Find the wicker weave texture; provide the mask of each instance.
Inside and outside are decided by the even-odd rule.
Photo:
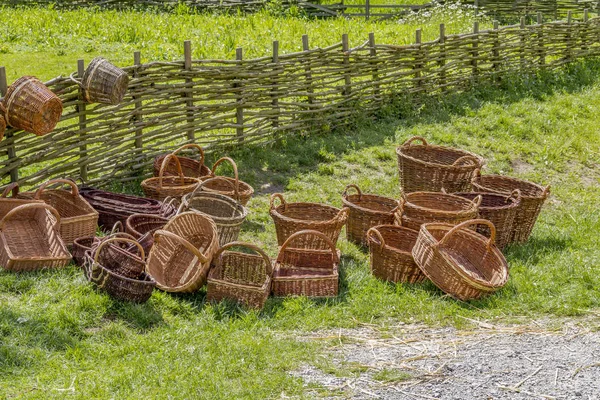
[[[202,190],[216,192],[228,196],[246,206],[255,191],[250,185],[240,180],[237,165],[234,160],[228,157],[223,157],[215,162],[209,176],[203,177],[202,180],[206,180],[216,177],[222,178],[217,180],[211,180],[211,182],[204,185]],[[229,163],[232,166],[234,174],[234,178],[216,175],[216,168],[225,162]]]
[[[184,176],[178,159],[172,155],[168,155],[164,160],[158,177],[148,178],[140,184],[146,196],[150,198],[162,201],[170,197],[180,200],[182,196],[193,191],[199,183],[199,179]],[[170,162],[174,162],[177,168],[178,176],[165,176],[165,171]]]
[[[110,63],[109,61],[101,57],[96,57],[90,63],[84,73],[81,82],[84,100],[89,103],[99,103],[113,105],[121,103],[127,91],[129,80],[128,74],[123,70]]]
[[[205,154],[203,148],[197,144],[191,143],[180,147],[171,153],[178,159],[184,176],[196,178],[204,177],[210,175],[211,171],[205,164],[204,166]],[[153,165],[153,172],[155,177],[158,177],[160,172],[161,167],[164,160],[169,154],[163,154],[155,158]],[[179,153],[187,149],[196,149],[200,155],[200,159],[196,160],[191,158],[180,156]],[[170,162],[165,171],[165,175],[170,176],[177,176],[178,174],[176,163]]]

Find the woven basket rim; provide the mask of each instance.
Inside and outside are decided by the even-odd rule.
[[[472,201],[466,199],[457,195],[440,192],[412,192],[406,194],[406,201],[401,205],[401,209],[402,208],[407,205],[411,208],[423,211],[431,212],[435,212],[439,214],[449,214],[456,215],[469,214],[478,210],[478,206]],[[441,210],[441,209],[425,207],[411,202],[409,197],[413,197],[417,195],[421,196],[424,195],[432,195],[430,196],[453,198],[465,203],[465,205],[469,204],[469,208],[466,208],[458,210]]]
[[[236,200],[219,192],[201,190],[194,195],[194,198],[201,197],[218,199],[226,203],[235,211],[235,215],[231,217],[224,217],[216,216],[208,212],[195,209],[192,204],[189,204],[189,209],[208,215],[215,221],[243,221],[247,217],[249,210]],[[190,199],[192,192],[183,196],[182,202],[190,202],[194,199]]]
[[[339,276],[339,263],[333,263],[333,267],[330,274],[325,274],[317,276],[305,275],[297,275],[279,276],[281,268],[280,262],[276,261],[273,270],[272,281],[295,281],[300,279],[304,281],[305,280],[321,280],[334,278]],[[312,268],[320,271],[326,271],[326,269]],[[305,269],[309,270],[308,268]]]
[[[393,214],[398,207],[399,202],[396,199],[384,196],[373,194],[367,194],[364,193],[360,194],[354,194],[350,195],[342,196],[342,200],[343,204],[351,209],[357,210],[366,213],[373,215],[389,215]],[[396,206],[388,211],[374,209],[360,205],[361,201],[355,201],[354,199],[358,197],[373,199],[376,201],[381,199],[392,202],[395,202]]]
[[[288,202],[270,209],[270,213],[272,217],[276,217],[282,220],[290,222],[298,222],[315,224],[316,225],[329,224],[334,221],[343,209],[338,208],[330,205],[320,203],[302,202]],[[285,209],[287,205],[288,210],[290,207],[307,206],[316,206],[334,211],[335,210],[336,214],[333,218],[326,220],[319,221],[315,220],[303,219],[292,218],[287,216],[280,211],[280,209]]]
[[[537,183],[514,177],[504,175],[494,174],[485,174],[487,175],[475,176],[472,182],[474,186],[478,186],[478,190],[480,188],[492,193],[503,194],[510,194],[509,192],[500,190],[496,190],[488,186],[486,186],[481,183],[482,179],[489,178],[516,183],[517,185],[521,185],[521,187],[515,187],[521,190],[521,198],[532,199],[544,199],[548,197],[549,193],[549,187],[545,188]],[[537,196],[526,195],[523,190],[520,189],[523,187],[527,187],[530,189],[532,188],[541,193]]]
[[[214,266],[210,270],[207,279],[207,283],[211,283],[216,284],[233,287],[262,292],[266,290],[270,286],[271,282],[271,275],[266,274],[265,282],[259,285],[252,285],[236,283],[220,278],[216,277],[222,268]]]
[[[156,286],[155,280],[145,271],[141,272],[145,275],[145,280],[130,278],[118,274],[103,266],[102,264],[94,262],[92,259],[91,262],[99,267],[110,275],[118,279],[128,282],[145,285],[149,285]],[[90,254],[86,254],[86,257],[92,257],[88,255]]]
[[[465,150],[452,147],[429,144],[425,145],[414,145],[401,145],[396,148],[396,152],[398,156],[409,159],[414,162],[429,166],[434,166],[439,168],[454,169],[472,169],[479,168],[484,164],[484,159],[480,156],[474,153]],[[418,149],[427,148],[431,149],[432,148],[445,151],[462,154],[462,156],[471,156],[478,160],[478,164],[473,165],[473,164],[458,165],[444,164],[423,160],[407,154],[401,150],[412,148]]]
[[[412,248],[416,242],[418,235],[418,231],[407,227],[396,225],[392,225],[389,224],[385,225],[381,225],[370,228],[379,231],[380,229],[395,230],[404,232],[414,236],[413,246],[411,246],[411,250],[407,250],[401,249],[397,247],[389,245],[388,242],[385,242],[384,249],[386,251],[391,251],[396,253],[400,253],[406,255],[410,255],[412,258]],[[375,242],[367,232],[367,240],[370,246],[372,245],[377,246]]]
[[[515,208],[519,206],[520,202],[520,196],[517,198],[507,195],[499,193],[478,191],[476,192],[457,192],[452,194],[462,197],[464,195],[475,195],[473,196],[481,195],[482,198],[489,197],[497,197],[505,199],[507,205],[495,206],[484,206],[482,202],[477,209],[485,211],[490,210],[505,210]]]

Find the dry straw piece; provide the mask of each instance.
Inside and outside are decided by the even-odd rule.
[[[293,234],[299,231],[308,230],[314,230],[324,234],[336,245],[341,230],[346,223],[350,210],[346,207],[339,209],[332,206],[316,203],[307,203],[301,202],[291,203],[287,203],[282,194],[276,193],[271,195],[270,204],[270,214],[275,224],[277,236],[278,244],[281,245]],[[307,240],[301,246],[308,249],[327,248],[328,244],[318,239],[314,244]],[[279,199],[281,205],[275,206],[275,199]],[[315,236],[305,235],[305,239],[310,239]]]
[[[50,133],[55,128],[61,117],[63,109],[62,101],[39,80],[31,76],[24,76],[15,81],[8,89],[3,101],[3,106],[5,110],[5,119],[7,124],[15,128],[22,129],[40,136]]]
[[[154,244],[149,255],[146,270],[157,282],[157,287],[168,292],[194,292],[204,285],[210,267],[210,263],[219,246],[217,229],[215,224],[208,216],[193,212],[185,212],[176,216],[167,223],[164,228],[155,232],[154,237]]]
[[[423,281],[426,277],[414,261],[412,254],[412,249],[416,242],[418,235],[417,231],[404,227],[393,225],[381,225],[369,229],[366,236],[368,241],[370,252],[370,265],[373,275],[386,281],[406,283],[417,283]]]
[[[414,230],[418,230],[422,224],[430,222],[442,222],[456,224],[472,219],[477,218],[479,205],[481,201],[481,197],[477,197],[472,201],[466,199],[455,195],[436,192],[415,192],[402,195],[399,208],[396,214],[396,222],[403,226],[407,227]]]
[[[505,285],[508,279],[508,265],[500,250],[494,244],[496,233],[494,226],[490,221],[482,219],[475,219],[456,225],[437,223],[424,224],[420,229],[417,241],[412,251],[415,262],[429,279],[439,288],[446,293],[461,300],[475,299],[500,288]],[[489,227],[491,235],[490,239],[466,227],[484,224]]]
[[[67,266],[72,258],[60,236],[59,229],[61,220],[59,213],[52,207],[41,202],[21,205],[7,212],[0,221],[0,265],[5,269],[11,271],[30,271],[45,268],[57,268]]]
[[[211,178],[218,177],[222,179],[212,181],[210,184],[203,186],[203,190],[220,193],[240,202],[245,207],[255,191],[250,185],[240,180],[239,177],[237,165],[234,160],[228,157],[223,157],[214,164],[209,176],[202,177],[202,180],[206,180]],[[234,178],[222,176],[217,176],[215,173],[217,167],[224,162],[228,162],[232,166],[234,174]],[[233,185],[233,189],[231,184],[231,182]]]
[[[263,308],[271,289],[272,262],[264,251],[253,244],[240,242],[232,242],[221,247],[213,257],[212,267],[209,273],[207,281],[207,293],[206,300],[211,301],[220,301],[224,299],[230,299],[251,308]],[[256,254],[251,254],[228,250],[235,247],[242,247],[252,250]]]
[[[99,103],[113,105],[121,103],[128,88],[129,78],[128,74],[123,70],[110,63],[109,61],[101,57],[96,57],[89,64],[82,77],[81,81],[77,80],[73,77],[75,73],[72,74],[70,78],[82,88],[83,96],[84,100],[89,103]]]
[[[544,187],[531,182],[511,177],[499,175],[481,175],[480,171],[476,171],[472,184],[474,190],[509,195],[515,190],[519,190],[521,194],[521,199],[520,203],[517,207],[510,242],[526,242],[529,238],[544,203],[550,192],[550,186]]]
[[[241,227],[248,214],[248,210],[241,204],[232,198],[219,193],[202,191],[203,186],[210,183],[215,180],[223,180],[222,176],[201,182],[193,192],[182,197],[181,204],[178,212],[185,211],[193,211],[202,213],[208,215],[216,224],[219,236],[219,243],[222,245],[238,240]],[[233,185],[228,179],[225,183]]]
[[[447,192],[458,192],[470,190],[474,171],[483,165],[483,159],[474,153],[454,148],[428,144],[424,138],[416,135],[397,148],[398,163],[401,192],[406,193],[425,191],[438,192],[445,188]],[[417,140],[423,143],[420,145],[411,144]]]
[[[342,201],[344,205],[349,208],[349,213],[346,230],[347,239],[357,244],[367,246],[366,232],[372,227],[380,225],[394,224],[394,214],[398,206],[398,201],[394,199],[382,196],[371,194],[363,194],[359,187],[354,184],[348,184],[342,194]],[[349,189],[354,189],[358,194],[348,194]]]
[[[169,154],[163,161],[158,177],[152,177],[142,181],[141,186],[146,196],[157,200],[162,201],[170,197],[180,200],[182,196],[193,191],[200,182],[199,178],[185,177],[183,174],[180,163],[176,156]],[[165,176],[165,171],[172,159],[177,167],[178,176]]]
[[[471,192],[453,193],[456,195],[467,199],[473,201],[477,196],[481,196],[481,203],[478,209],[479,218],[485,219],[493,223],[496,229],[496,245],[500,250],[510,243],[513,230],[513,226],[516,212],[521,200],[521,196],[520,192],[517,188],[511,195],[507,195],[485,192]],[[485,225],[479,225],[476,230],[484,236],[490,236],[489,228]]]
[[[205,159],[205,154],[203,148],[196,144],[192,143],[181,146],[170,154],[174,155],[179,161],[184,176],[198,178],[210,175],[211,171],[204,163]],[[154,176],[158,176],[163,162],[168,154],[164,154],[155,158],[153,165],[153,170]],[[183,157],[177,154],[186,149],[197,149],[200,155],[200,159],[196,160],[191,158]],[[179,174],[175,164],[170,163],[166,169],[164,174],[170,176]]]

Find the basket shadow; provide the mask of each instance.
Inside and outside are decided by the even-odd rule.
[[[520,244],[514,244],[506,248],[504,253],[509,263],[514,260],[522,261],[526,261],[529,263],[537,263],[551,255],[565,251],[572,248],[574,242],[569,238],[559,238],[552,236],[543,236],[545,237],[532,236],[526,243]]]
[[[112,300],[104,316],[105,319],[113,321],[119,320],[124,322],[130,327],[134,329],[139,333],[146,333],[157,327],[164,325],[165,323],[162,312],[158,308],[152,298],[148,301],[140,304],[116,300]]]

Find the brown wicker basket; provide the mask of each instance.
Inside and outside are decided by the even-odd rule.
[[[470,190],[474,171],[482,166],[483,162],[482,158],[473,153],[453,148],[428,144],[424,138],[415,136],[396,149],[397,152],[401,192],[406,193],[424,191],[439,192],[443,187],[449,192],[458,192]],[[422,145],[411,145],[416,140],[422,141]]]
[[[163,228],[169,221],[169,219],[157,215],[149,214],[133,214],[127,218],[125,226],[125,231],[136,239],[148,254],[154,243],[154,233],[158,230]]]
[[[349,214],[347,222],[346,231],[347,239],[359,245],[367,246],[366,232],[372,227],[379,225],[394,224],[394,214],[398,206],[398,201],[394,199],[377,195],[369,194],[363,194],[359,187],[353,184],[348,184],[342,194],[342,201],[344,205],[349,208]],[[348,190],[352,188],[356,190],[357,194],[348,194]]]
[[[272,294],[278,297],[287,296],[334,297],[338,295],[339,278],[338,267],[340,254],[329,237],[320,232],[312,230],[304,230],[292,234],[281,247],[273,270],[272,287]],[[306,242],[311,243],[321,242],[320,249],[307,249],[303,247]]]
[[[0,221],[0,266],[9,271],[28,271],[46,268],[57,268],[67,266],[71,260],[71,256],[60,236],[59,230],[60,222],[60,216],[56,210],[47,204],[39,203],[32,203],[19,206],[6,213]]]
[[[171,154],[177,157],[177,158],[180,163],[184,176],[198,178],[210,175],[211,171],[204,163],[205,157],[204,151],[201,146],[191,143],[193,144],[187,144],[178,148]],[[200,155],[200,160],[179,156],[179,152],[192,148],[197,149]],[[164,154],[155,158],[153,165],[154,176],[158,176],[160,172],[160,169],[164,160],[168,154]],[[165,171],[165,175],[170,176],[174,175],[177,176],[178,172],[175,164],[170,163]]]
[[[164,160],[158,177],[153,177],[142,181],[141,186],[146,196],[163,202],[166,198],[171,197],[180,200],[182,196],[193,191],[200,181],[198,178],[186,177],[183,174],[180,163],[176,156],[169,154]],[[164,176],[165,170],[171,160],[173,160],[176,165],[178,173],[178,176]]]
[[[156,231],[154,235],[154,244],[149,255],[146,270],[157,282],[157,287],[168,292],[193,292],[203,286],[206,280],[212,258],[219,248],[217,228],[213,221],[209,217],[199,213],[191,212],[185,212],[176,216],[165,225],[164,229]]]
[[[211,181],[211,183],[204,186],[203,190],[211,192],[216,192],[232,198],[240,203],[244,206],[246,206],[255,191],[250,185],[240,180],[236,163],[230,157],[223,157],[214,164],[209,176],[202,177],[201,179],[204,180],[211,178],[218,177],[215,173],[217,167],[221,164],[226,161],[232,165],[234,174],[234,178],[218,176],[223,179]],[[233,190],[232,188],[230,183],[233,183]]]
[[[529,238],[544,203],[550,192],[550,186],[544,187],[531,182],[506,176],[496,175],[482,175],[477,171],[472,183],[474,190],[510,195],[514,190],[518,189],[521,194],[521,200],[516,210],[510,242],[526,242]]]
[[[0,142],[4,137],[4,135],[7,127],[4,115],[5,115],[5,111],[3,107],[0,102]]]
[[[29,204],[33,203],[44,204],[43,200],[34,200],[32,196],[22,197],[24,196],[19,196],[19,188],[17,183],[12,183],[5,187],[3,192],[0,196],[0,219],[4,217],[8,212],[17,207],[25,204]],[[12,192],[12,198],[7,196]]]
[[[477,218],[478,212],[478,207],[481,201],[480,197],[470,201],[464,198],[450,194],[435,192],[415,192],[402,195],[399,208],[396,214],[396,222],[403,226],[418,231],[422,224],[432,222],[442,222],[456,224],[472,219]]]
[[[77,266],[81,267],[84,265],[85,257],[85,253],[91,250],[93,246],[99,242],[100,238],[94,237],[81,237],[83,238],[78,238],[73,242],[72,251],[72,256],[73,260]]]
[[[219,243],[222,245],[238,240],[241,227],[246,218],[248,211],[245,207],[230,197],[218,193],[202,191],[202,187],[214,180],[224,179],[221,177],[209,179],[200,183],[194,192],[183,196],[179,211],[194,211],[203,213],[212,218],[216,225],[219,235]]]
[[[521,200],[521,195],[518,189],[508,196],[500,194],[481,192],[471,192],[453,193],[456,195],[467,199],[473,201],[477,196],[481,196],[481,203],[478,209],[479,218],[486,219],[493,223],[496,229],[496,245],[500,250],[510,243],[515,215]],[[476,230],[484,236],[490,236],[489,228],[485,225],[479,225]]]
[[[271,289],[272,262],[266,253],[255,245],[241,242],[232,242],[221,247],[213,258],[212,267],[207,278],[207,291],[206,300],[211,301],[220,301],[224,299],[230,299],[251,308],[263,308]],[[251,250],[257,254],[251,254],[228,250],[234,247],[243,247]]]
[[[114,105],[121,103],[128,88],[129,78],[128,74],[123,70],[110,63],[109,61],[101,57],[96,57],[90,63],[84,72],[81,81],[76,80],[73,73],[70,78],[76,83],[81,86],[84,100],[89,103],[98,103]]]
[[[40,136],[50,133],[54,129],[61,117],[63,109],[62,101],[39,80],[31,76],[24,76],[15,81],[8,89],[3,101],[3,106],[5,110],[5,119],[7,124],[15,128],[22,129]]]
[[[461,300],[475,299],[500,288],[505,285],[508,279],[508,265],[500,250],[494,244],[496,233],[494,226],[490,221],[481,219],[467,221],[455,226],[442,223],[431,223],[423,225],[420,230],[417,241],[412,251],[415,262],[429,279],[439,288],[446,293]],[[490,239],[466,227],[483,224],[489,227],[491,234]]]
[[[327,205],[316,203],[304,203],[300,202],[292,203],[287,203],[282,194],[276,193],[271,196],[270,203],[270,214],[275,224],[277,236],[278,244],[281,245],[293,234],[299,231],[306,230],[313,230],[321,232],[330,238],[334,245],[336,244],[340,233],[348,218],[349,210],[347,207],[340,209]],[[315,244],[307,241],[302,245],[305,248],[317,248],[326,249],[328,244],[318,240]],[[279,199],[281,203],[279,206],[275,206],[275,199]],[[307,239],[315,236],[306,236]]]
[[[411,283],[417,283],[425,280],[425,276],[414,261],[412,254],[412,249],[418,237],[418,232],[411,229],[394,225],[381,225],[369,229],[367,233],[367,238],[370,250],[370,265],[373,275],[381,279],[392,282]]]

